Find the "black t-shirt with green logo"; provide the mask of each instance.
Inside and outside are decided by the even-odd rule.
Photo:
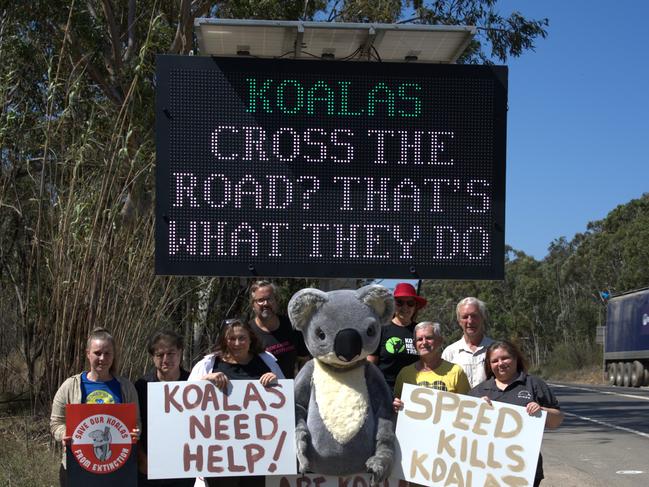
[[[391,389],[394,389],[396,377],[402,368],[416,362],[418,358],[413,338],[414,323],[406,327],[399,326],[391,322],[387,325],[382,327],[381,332],[381,339],[378,349],[372,354],[379,357],[379,363],[378,365]]]

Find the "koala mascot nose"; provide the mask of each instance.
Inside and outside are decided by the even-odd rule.
[[[354,358],[361,353],[362,347],[362,339],[359,333],[354,329],[348,328],[339,331],[336,336],[334,343],[334,352],[337,357],[347,362],[351,361]]]

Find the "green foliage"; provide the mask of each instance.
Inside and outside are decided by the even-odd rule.
[[[501,15],[497,9],[497,0],[467,0],[451,1],[437,0],[431,1],[414,0],[406,2],[413,5],[416,13],[416,22],[439,25],[464,25],[475,26],[478,30],[478,34],[471,43],[461,58],[460,62],[469,63],[490,63],[495,59],[504,63],[510,57],[517,57],[529,50],[534,50],[536,40],[547,36],[548,19],[532,20],[524,18],[519,12],[515,11],[508,16]]]
[[[153,329],[172,326],[184,332],[188,345],[187,362],[191,362],[205,347],[216,324],[225,316],[243,315],[248,311],[247,282],[236,279],[168,278],[153,275],[153,237],[155,56],[161,53],[187,54],[194,48],[193,19],[204,16],[289,20],[323,18],[339,21],[390,22],[399,19],[406,2],[391,0],[308,1],[250,0],[157,0],[97,2],[37,0],[12,3],[11,8],[0,10],[0,190],[0,311],[7,324],[0,329],[0,355],[20,358],[15,387],[47,407],[53,393],[64,378],[84,368],[84,339],[91,327],[104,326],[112,330],[119,344],[123,374],[139,375],[147,365],[144,342]],[[492,58],[484,48],[492,43],[496,60],[531,49],[533,39],[544,36],[543,24],[516,17],[502,18],[493,15],[494,2],[490,0],[414,2],[422,23],[456,24],[466,22],[484,27],[484,38],[473,46],[467,62]],[[466,283],[440,302],[450,328],[453,322],[452,303],[460,292],[478,293],[475,283]],[[279,280],[283,301],[307,281]],[[492,302],[502,290],[493,285],[485,294]],[[505,27],[502,32],[489,30],[490,26]]]
[[[505,265],[505,278],[503,282],[487,281],[456,282],[429,281],[424,283],[423,291],[430,303],[423,314],[425,318],[440,321],[444,326],[448,342],[461,336],[454,315],[455,303],[465,296],[476,296],[488,304],[490,319],[488,333],[495,338],[508,338],[520,342],[534,366],[553,371],[563,368],[579,368],[597,363],[599,345],[594,345],[596,327],[605,324],[605,304],[598,295],[600,291],[622,292],[649,286],[649,252],[645,242],[649,241],[649,192],[640,198],[613,209],[604,220],[589,223],[586,232],[575,235],[571,242],[562,236],[550,244],[546,258],[538,261],[522,252],[509,248]]]

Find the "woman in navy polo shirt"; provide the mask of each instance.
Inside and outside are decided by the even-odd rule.
[[[526,362],[520,350],[512,343],[508,341],[496,341],[489,346],[486,352],[485,371],[488,379],[470,390],[469,395],[482,398],[488,402],[497,401],[524,407],[529,415],[534,415],[542,410],[546,412],[546,428],[553,429],[559,427],[565,417],[560,410],[558,401],[551,390],[543,380],[533,375],[528,375]],[[534,487],[538,486],[543,478],[542,458],[540,454],[535,476]]]

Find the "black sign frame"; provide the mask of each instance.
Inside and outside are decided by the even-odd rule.
[[[156,241],[155,268],[158,275],[242,276],[242,277],[314,277],[314,278],[504,279],[505,230],[506,110],[507,111],[507,66],[433,65],[415,63],[368,63],[368,62],[284,60],[161,55],[156,58],[156,150],[157,150],[156,186]],[[402,142],[413,159],[413,141],[417,130],[409,128],[434,129],[435,131],[419,130],[423,136],[435,141],[421,151],[428,154],[429,160],[416,167],[411,164],[396,167],[394,146],[386,164],[378,164],[379,157],[375,153],[369,167],[366,162],[346,173],[344,167],[336,178],[336,192],[346,186],[355,199],[359,180],[380,177],[378,170],[390,170],[387,179],[398,173],[408,182],[404,193],[399,192],[405,209],[393,210],[391,215],[374,212],[359,216],[359,204],[345,212],[341,194],[337,194],[336,204],[342,211],[335,215],[330,206],[334,198],[318,194],[323,209],[293,209],[286,228],[297,221],[311,222],[283,241],[279,236],[284,228],[270,217],[275,214],[270,210],[259,211],[259,220],[252,223],[264,225],[268,241],[263,246],[257,233],[257,256],[253,244],[242,238],[240,221],[231,224],[222,208],[208,208],[206,214],[198,215],[203,209],[194,210],[190,203],[198,204],[193,191],[207,185],[206,166],[209,166],[209,152],[221,158],[240,156],[234,145],[216,150],[213,133],[227,134],[232,144],[248,144],[252,136],[248,131],[243,135],[243,128],[227,118],[231,115],[240,122],[245,116],[267,130],[266,153],[270,151],[270,136],[280,132],[269,118],[286,120],[281,135],[284,146],[287,134],[290,139],[292,126],[298,134],[291,148],[304,151],[302,138],[307,130],[323,137],[318,142],[311,142],[311,156],[299,154],[304,159],[313,157],[318,143],[324,144],[326,136],[334,140],[333,132],[343,136],[335,140],[344,145],[346,122],[368,127],[368,132],[347,139],[349,147],[363,136],[363,155],[371,148],[367,142],[371,131],[373,148],[385,143],[387,153],[388,143],[397,138],[400,131],[407,132]],[[304,89],[285,80],[304,82],[305,78],[295,78],[301,73],[310,80],[313,91],[313,77],[321,77],[339,90],[348,89],[354,84],[343,80],[364,80],[365,92],[371,91],[375,119],[366,115],[368,125],[363,125],[361,112],[369,113],[370,108],[357,108],[364,103],[354,105],[352,93],[344,108],[340,100],[331,113],[325,91],[311,93],[311,114],[301,114],[295,119],[285,113],[297,110],[296,100],[304,100]],[[256,108],[260,113],[237,113],[237,106],[244,107],[241,83],[242,75],[254,80],[259,93],[265,88],[277,90],[281,82],[283,94],[293,90],[293,106],[284,100],[283,113],[278,113],[278,108],[263,105],[268,100],[260,95]],[[474,179],[460,177],[441,164],[428,167],[433,158],[433,144],[450,148],[444,157],[476,161],[470,169],[478,172]],[[241,251],[241,255],[232,255],[227,250],[212,251],[206,246],[208,255],[201,255],[201,243],[193,243],[190,235],[203,231],[205,235],[212,235],[210,247],[219,246],[219,234],[215,226],[200,226],[214,218],[226,219],[229,226],[217,227],[225,232],[223,242],[236,242],[231,248]],[[413,243],[408,249],[408,237],[394,235],[400,222],[419,212],[410,227],[405,224],[404,236],[408,229],[430,224],[433,230],[426,235],[428,243],[419,242],[419,234],[411,233],[410,239],[421,246],[419,253],[429,252],[422,258],[415,254]],[[301,173],[319,176],[303,161],[265,162],[282,167],[294,187]],[[436,198],[426,197],[417,209],[413,193],[420,190],[408,175],[425,171],[418,176],[417,184],[426,179],[427,189],[436,188]],[[226,183],[232,185],[236,178],[230,179],[222,164],[213,164],[220,176],[209,183],[220,187],[226,195]],[[234,98],[215,100],[221,96],[229,96],[209,83],[216,78],[228,82],[237,79],[229,92]],[[359,244],[349,244],[343,223],[349,223],[348,230],[365,232],[363,243],[356,233]],[[268,166],[257,168],[249,160],[245,170],[268,180]],[[442,105],[438,110],[426,106],[429,84]],[[456,213],[453,217],[438,214],[446,211],[440,207],[458,194],[463,195],[449,211]],[[333,254],[333,240],[337,245],[348,246],[347,251],[357,257]],[[316,239],[329,253],[323,258],[313,255]],[[390,90],[401,95],[401,107],[393,99],[388,100]],[[446,258],[459,248],[465,258]],[[325,239],[316,224],[329,225]],[[195,167],[201,166],[204,175],[193,177]],[[341,118],[341,110],[361,118]],[[236,239],[226,232],[233,226],[237,229]],[[471,127],[467,136],[461,130],[463,123]],[[419,114],[422,120],[407,119],[407,115]],[[379,257],[399,253],[407,258]],[[292,155],[281,148],[276,153],[289,157]],[[312,129],[304,129],[304,120],[310,121]],[[338,145],[338,159],[346,155]],[[392,235],[391,247],[386,250],[386,241]],[[439,245],[432,256],[427,248]],[[191,164],[194,157],[201,158],[200,164]],[[190,161],[185,167],[183,158],[186,153]],[[245,198],[255,198],[241,188]],[[205,127],[219,128],[210,134]],[[243,161],[236,161],[232,167],[240,167]],[[376,248],[370,250],[370,242],[377,242]],[[485,102],[489,108],[475,108]],[[391,132],[377,135],[377,129]],[[307,191],[302,189],[303,206]],[[429,124],[427,120],[439,120],[439,123]],[[340,236],[332,236],[340,227]],[[438,205],[435,215],[431,205]],[[247,109],[253,109],[249,98]],[[175,201],[172,189],[175,181]],[[202,79],[193,86],[194,79]],[[334,185],[327,183],[330,190]]]

